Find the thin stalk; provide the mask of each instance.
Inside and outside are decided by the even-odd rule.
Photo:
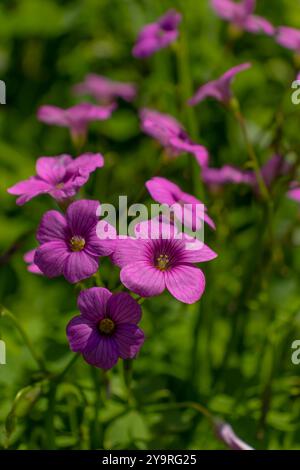
[[[7,309],[3,306],[0,306],[0,316],[8,318],[13,324],[19,332],[24,342],[38,366],[43,372],[46,372],[46,368],[44,362],[39,356],[36,352],[26,332],[20,324],[17,318]]]
[[[242,132],[246,147],[248,155],[254,169],[261,195],[264,199],[266,201],[270,204],[272,203],[268,188],[267,187],[261,172],[259,162],[249,137],[245,120],[241,112],[238,100],[235,98],[230,102],[230,107],[236,119],[240,126]]]

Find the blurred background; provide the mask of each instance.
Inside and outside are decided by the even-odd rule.
[[[74,152],[66,129],[44,125],[36,120],[36,110],[42,103],[66,107],[80,101],[72,93],[72,86],[82,80],[87,73],[97,73],[113,79],[138,84],[138,98],[131,104],[122,102],[109,121],[91,124],[87,150],[101,152],[105,158],[105,167],[93,173],[83,195],[116,205],[119,195],[126,195],[133,204],[144,183],[156,172],[162,149],[139,129],[138,109],[147,106],[176,116],[186,127],[192,138],[208,147],[213,167],[228,163],[243,167],[248,157],[237,122],[217,103],[209,99],[190,111],[185,102],[201,84],[217,77],[236,64],[251,61],[254,67],[237,77],[234,87],[261,165],[276,152],[293,161],[299,156],[299,108],[291,104],[291,84],[300,68],[292,54],[269,37],[246,33],[234,38],[227,24],[215,15],[207,0],[42,0],[2,0],[0,6],[0,79],[5,81],[7,89],[6,105],[0,105],[0,302],[16,316],[17,326],[8,317],[0,318],[0,338],[6,342],[7,365],[0,365],[0,446],[17,449],[80,448],[121,449],[224,449],[224,444],[217,439],[208,420],[190,404],[201,404],[234,427],[236,433],[252,446],[259,449],[300,449],[300,365],[292,365],[292,341],[300,338],[300,232],[299,205],[285,197],[284,181],[271,188],[275,206],[273,244],[269,243],[265,210],[257,196],[246,186],[227,186],[217,192],[203,191],[201,195],[217,225],[215,233],[207,229],[206,241],[220,256],[204,267],[208,286],[200,303],[190,306],[179,303],[167,293],[144,302],[142,323],[147,339],[133,368],[132,398],[129,402],[120,364],[106,376],[79,360],[59,384],[54,405],[50,381],[45,380],[39,389],[34,386],[42,377],[18,329],[18,324],[26,331],[37,354],[43,358],[51,375],[63,369],[71,356],[65,333],[66,324],[76,312],[75,288],[62,279],[48,279],[28,273],[23,258],[25,252],[36,246],[35,231],[43,212],[57,206],[49,196],[38,197],[20,208],[6,190],[18,181],[33,176],[36,158]],[[179,41],[145,60],[133,59],[131,50],[139,30],[170,8],[177,8],[184,16]],[[257,12],[276,25],[300,26],[300,3],[293,0],[273,0],[269,2],[258,1]],[[189,156],[183,156],[163,166],[161,174],[180,184],[187,192],[199,195],[198,175],[191,177]],[[103,277],[111,289],[118,283],[118,271],[105,259],[102,265]],[[191,126],[191,112],[195,113],[197,126]],[[150,203],[150,198],[145,192],[145,202]]]

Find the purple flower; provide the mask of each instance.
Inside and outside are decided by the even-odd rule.
[[[218,438],[226,444],[230,449],[235,450],[255,450],[239,438],[235,433],[232,427],[227,423],[220,421],[216,421],[215,426],[215,430]]]
[[[217,256],[215,252],[201,242],[186,235],[178,234],[176,226],[153,219],[149,221],[142,222],[135,227],[135,237],[130,237],[118,239],[115,246],[115,250],[112,256],[112,261],[121,268],[120,277],[122,283],[129,289],[143,297],[149,297],[159,295],[166,289],[179,301],[189,304],[194,303],[200,299],[205,289],[205,278],[203,272],[193,264],[211,260]],[[187,242],[193,243],[193,249],[187,248]]]
[[[113,294],[108,290],[104,288],[94,287],[81,292],[78,298],[78,305],[81,315],[74,317],[67,326],[67,335],[71,350],[75,352],[80,352],[88,363],[92,365],[106,370],[112,368],[117,362],[119,358],[125,359],[134,358],[138,353],[144,342],[144,333],[137,325],[141,318],[142,313],[140,305],[127,293],[121,293]]]
[[[229,165],[225,165],[220,168],[214,168],[208,167],[203,169],[202,174],[203,181],[210,186],[218,186],[226,184],[245,184],[251,186],[257,194],[259,191],[259,186],[257,182],[257,178],[255,172],[252,170],[243,170]],[[280,155],[273,155],[263,166],[261,169],[261,174],[267,187],[271,187],[272,183],[279,177],[287,174],[292,168],[290,164]]]
[[[91,173],[104,165],[104,160],[101,154],[86,153],[74,159],[69,155],[62,155],[54,157],[42,157],[37,160],[36,167],[37,176],[33,176],[26,180],[20,182],[8,189],[8,193],[19,196],[17,200],[17,205],[22,205],[38,195],[48,193],[55,199],[59,201],[72,197],[76,194],[80,187],[84,185],[88,180]]]
[[[100,256],[106,256],[111,254],[114,248],[114,244],[113,240],[107,240],[99,239],[96,232],[100,225],[107,223],[98,221],[97,213],[99,213],[99,202],[91,200],[79,200],[71,204],[64,215],[57,211],[53,210],[46,212],[42,218],[37,234],[37,239],[40,244],[34,257],[34,262],[45,275],[50,278],[62,275],[71,283],[75,283],[91,276],[98,270]],[[114,231],[113,227],[109,226],[112,231]]]
[[[36,249],[32,249],[26,253],[25,254],[23,259],[28,266],[27,267],[28,272],[35,274],[42,275],[44,274],[42,272],[34,262],[34,258],[36,251]]]
[[[116,81],[111,80],[103,76],[95,74],[88,74],[82,83],[77,84],[74,88],[75,93],[79,95],[85,94],[89,94],[93,96],[96,100],[102,103],[108,103],[113,102],[119,97],[127,101],[131,101],[135,98],[136,94],[136,86],[130,83],[124,83]]]
[[[141,31],[138,36],[138,38],[132,52],[136,58],[144,58],[149,56],[161,49],[166,47],[177,39],[179,33],[178,31],[178,27],[182,19],[181,14],[174,10],[169,10],[166,14],[159,18],[156,22],[146,25]]]
[[[203,169],[202,173],[202,177],[204,182],[209,185],[216,186],[230,183],[237,184],[253,184],[253,171],[244,171],[229,165],[225,165],[220,168],[214,168],[208,167]]]
[[[295,200],[296,202],[300,202],[300,188],[299,183],[295,182],[294,181],[291,185],[291,189],[288,192],[288,197],[291,199]]]
[[[209,156],[207,149],[203,146],[192,142],[184,129],[178,121],[169,115],[160,113],[154,110],[143,108],[140,113],[141,123],[142,130],[146,133],[160,142],[162,146],[164,146],[171,157],[176,157],[182,153],[186,152],[194,155],[201,167],[207,165]]]
[[[267,35],[272,35],[275,33],[275,29],[269,21],[262,17],[253,14],[256,6],[256,0],[242,0],[239,4],[231,0],[211,0],[212,6],[217,14],[222,18],[230,22],[241,30],[245,30],[252,33],[263,33]]]
[[[226,104],[230,101],[233,96],[231,89],[232,82],[237,74],[252,67],[250,63],[245,63],[234,67],[230,69],[218,79],[207,83],[200,87],[193,97],[188,101],[188,105],[194,106],[208,97],[211,97],[217,100]]]
[[[72,137],[77,141],[80,139],[84,140],[86,136],[88,124],[92,121],[106,120],[110,117],[115,107],[114,103],[107,106],[100,106],[88,103],[81,103],[67,109],[63,109],[55,106],[47,105],[41,106],[38,110],[37,118],[41,121],[50,125],[56,125],[62,127],[69,127]]]
[[[296,51],[296,53],[300,54],[300,30],[298,29],[293,28],[284,26],[277,28],[277,32],[276,39],[279,44],[286,48]]]
[[[215,229],[215,225],[211,218],[206,214],[207,208],[204,208],[203,219],[201,220],[196,220],[197,214],[197,207],[202,206],[203,208],[203,203],[193,196],[182,191],[181,188],[172,182],[165,178],[159,177],[154,177],[145,183],[145,184],[152,198],[161,204],[166,204],[169,206],[174,206],[174,212],[177,219],[185,225],[190,228],[199,230],[202,224],[202,220],[203,220],[211,227]]]

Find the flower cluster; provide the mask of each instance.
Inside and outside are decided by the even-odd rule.
[[[112,368],[119,359],[134,359],[137,355],[146,339],[138,325],[143,315],[137,296],[144,298],[159,296],[166,290],[179,301],[190,305],[200,300],[205,290],[205,275],[197,265],[215,259],[217,254],[201,240],[191,234],[207,225],[212,229],[216,227],[206,208],[198,198],[186,192],[173,182],[164,177],[151,175],[145,185],[153,200],[172,209],[170,217],[160,216],[137,223],[133,237],[118,235],[114,227],[103,220],[99,221],[102,206],[97,201],[78,197],[92,173],[104,166],[104,157],[99,153],[86,152],[74,158],[67,154],[51,157],[40,157],[36,163],[36,175],[18,183],[8,189],[9,193],[18,196],[17,204],[22,205],[42,194],[48,194],[57,202],[59,210],[49,210],[42,216],[36,235],[38,246],[24,255],[28,271],[50,278],[62,276],[71,284],[79,284],[81,291],[78,298],[79,315],[70,320],[67,327],[67,337],[72,351],[81,353],[86,362],[106,370]],[[175,117],[150,108],[142,108],[139,113],[142,130],[161,144],[169,160],[185,153],[191,154],[199,165],[203,181],[210,187],[220,186],[228,183],[249,185],[258,195],[265,188],[269,188],[279,176],[292,174],[292,167],[281,155],[275,154],[261,169],[248,141],[253,165],[252,169],[240,169],[228,164],[220,168],[210,166],[209,153],[205,146],[193,141],[185,129]],[[46,124],[67,127],[78,151],[86,142],[89,122],[109,119],[116,108],[118,98],[131,102],[136,97],[137,89],[134,84],[118,82],[96,74],[89,74],[72,89],[76,95],[90,95],[98,104],[83,102],[66,109],[48,105],[41,106],[38,111],[38,119]],[[244,0],[239,3],[228,0],[212,0],[212,5],[217,14],[241,30],[275,36],[280,45],[300,52],[300,32],[286,27],[275,28],[265,19],[254,14],[256,0]],[[178,38],[181,14],[173,9],[156,21],[145,26],[140,33],[133,49],[133,55],[138,58],[147,57],[174,42]],[[235,113],[245,134],[245,127],[231,85],[237,74],[250,68],[251,63],[243,63],[228,70],[219,78],[202,85],[188,101],[188,106],[195,106],[208,97],[214,98]],[[121,288],[129,291],[116,293],[99,286],[98,273],[101,257],[108,257],[112,264],[120,268]],[[234,434],[230,426],[220,425],[217,431],[224,441],[238,448],[248,448]],[[299,185],[293,178],[289,180],[288,197],[300,201]],[[99,237],[99,227],[111,234],[105,238]],[[94,283],[95,287],[88,287],[84,280]],[[203,206],[203,212],[197,213],[198,206]]]

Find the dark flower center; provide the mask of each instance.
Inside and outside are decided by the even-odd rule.
[[[64,183],[62,182],[59,183],[55,185],[57,186],[55,186],[57,190],[58,189],[63,189],[64,187]]]
[[[161,254],[157,257],[156,262],[156,266],[159,270],[164,271],[169,267],[170,261],[169,256],[165,254]]]
[[[81,251],[84,249],[85,245],[85,241],[82,237],[78,236],[73,236],[70,240],[70,244],[71,250],[76,252]]]
[[[100,332],[101,333],[108,336],[112,335],[115,329],[115,323],[109,318],[105,318],[101,320],[98,325],[98,328]]]

